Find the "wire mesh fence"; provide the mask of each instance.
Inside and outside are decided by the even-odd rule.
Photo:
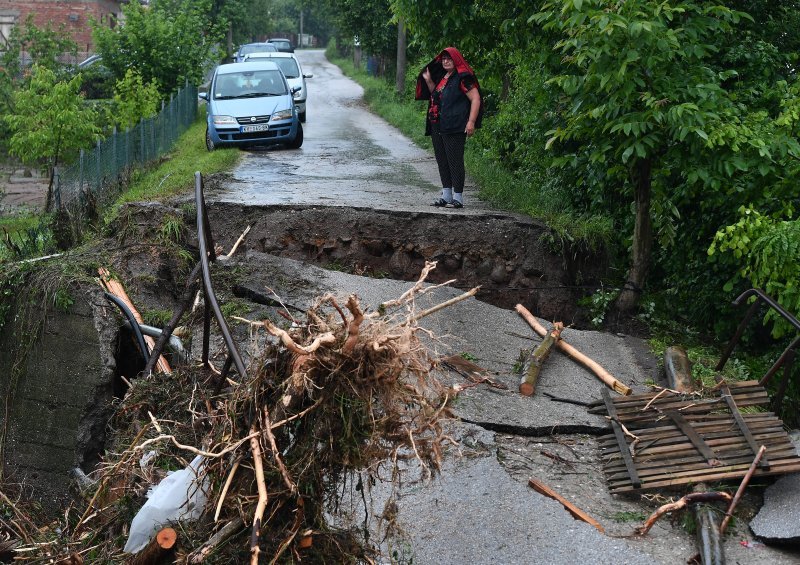
[[[72,224],[77,227],[84,224],[93,214],[107,206],[119,195],[121,188],[133,169],[156,159],[168,151],[177,139],[194,121],[198,107],[196,86],[187,85],[170,98],[169,102],[162,102],[161,111],[154,117],[141,120],[139,124],[121,133],[114,130],[112,135],[101,141],[91,150],[82,150],[76,162],[62,169],[56,169],[54,176],[51,208],[68,215]]]

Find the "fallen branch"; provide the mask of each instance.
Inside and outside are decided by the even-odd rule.
[[[219,518],[225,498],[241,461],[241,457],[239,457],[232,466],[225,483],[220,493],[218,503],[215,511],[214,518],[214,522],[217,522]]]
[[[225,541],[240,530],[244,525],[241,517],[236,517],[218,531],[205,543],[197,550],[188,556],[187,562],[193,564],[200,564],[209,555],[214,551],[216,547]]]
[[[430,308],[412,317],[402,325],[408,325],[416,322],[429,315],[475,295],[480,288],[480,285],[458,296]]]
[[[756,469],[767,449],[766,446],[762,445],[756,455],[747,472],[743,478],[727,510],[724,518],[719,528],[720,536],[723,535],[732,516],[733,512]]]
[[[723,492],[710,491],[712,492],[699,492],[686,495],[677,501],[665,504],[660,507],[646,520],[644,524],[635,530],[638,535],[646,535],[659,518],[667,513],[682,509],[692,503],[722,501],[730,501],[732,496],[727,493]]]
[[[253,435],[256,431],[253,425],[251,432],[250,446],[254,464],[258,495],[258,502],[254,514],[251,541],[251,565],[258,565],[260,550],[260,536],[261,526],[265,509],[268,501],[268,496],[259,439]]]
[[[562,504],[565,508],[574,518],[585,522],[593,526],[601,533],[605,533],[604,527],[585,512],[567,500],[562,496],[543,483],[532,478],[529,481],[529,486],[539,493],[557,501]]]
[[[519,391],[522,395],[531,396],[534,394],[536,386],[543,364],[549,356],[553,346],[557,344],[560,339],[560,335],[564,328],[563,323],[557,321],[554,326],[546,335],[541,343],[529,353],[523,365],[522,371],[522,375],[519,386]]]
[[[626,396],[632,394],[632,389],[620,381],[596,362],[573,347],[562,339],[557,342],[556,347],[575,361],[583,365],[591,371],[603,382],[614,391]],[[529,311],[520,304],[516,304],[516,310],[525,320],[540,336],[544,337],[548,332]]]
[[[247,227],[239,237],[229,252],[225,257],[229,258],[232,257],[252,227],[249,224]]]

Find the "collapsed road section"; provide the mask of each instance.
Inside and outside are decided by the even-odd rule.
[[[18,528],[11,528],[16,556],[31,555],[32,548],[51,559],[100,551],[109,559],[124,559],[124,539],[147,506],[145,491],[165,485],[169,469],[206,497],[179,499],[205,509],[197,515],[179,510],[165,521],[183,521],[180,528],[154,527],[146,531],[142,553],[172,552],[191,561],[242,562],[279,555],[349,560],[385,559],[422,563],[504,562],[675,563],[693,554],[693,540],[678,524],[660,520],[645,537],[635,536],[633,528],[673,493],[665,491],[652,500],[611,495],[604,482],[601,436],[609,431],[609,419],[586,408],[610,388],[584,367],[555,350],[543,364],[532,397],[518,394],[521,360],[540,340],[518,313],[475,298],[453,286],[427,285],[436,270],[424,263],[414,281],[367,277],[280,257],[273,241],[299,241],[275,230],[263,244],[266,228],[252,228],[235,253],[232,249],[245,227],[259,218],[237,217],[232,230],[210,208],[205,215],[202,200],[194,208],[130,207],[116,239],[86,260],[82,285],[93,285],[98,259],[103,257],[140,311],[162,311],[163,340],[174,330],[182,336],[190,361],[173,363],[172,370],[139,375],[146,362],[153,366],[159,352],[138,350],[116,309],[95,291],[73,292],[73,302],[91,304],[94,310],[68,305],[63,316],[83,315],[83,327],[105,327],[101,339],[71,340],[68,355],[81,351],[102,361],[88,372],[105,378],[104,400],[86,399],[107,408],[112,433],[89,455],[69,461],[86,476],[66,521],[56,529],[34,528],[23,498],[14,497]],[[663,380],[655,360],[640,341],[627,336],[565,328],[559,337],[639,394]],[[55,369],[28,363],[29,373],[19,373],[4,419],[16,441],[26,434],[19,400],[28,398],[40,373]],[[757,551],[730,539],[730,557],[744,563],[791,563],[793,553],[762,545]],[[6,467],[28,486],[37,488],[33,459],[21,466],[13,441],[5,447]],[[313,249],[336,253],[339,237],[327,233]],[[208,256],[199,301],[193,289],[199,282],[196,258]],[[358,246],[387,237],[380,231],[359,233]],[[79,444],[68,445],[76,429],[63,429],[63,458]],[[741,522],[735,534],[758,547]],[[78,334],[51,321],[46,331]],[[363,252],[355,262],[387,258]],[[166,232],[181,234],[181,241],[164,242]],[[75,368],[74,383],[88,377]],[[78,407],[79,424],[88,422]]]

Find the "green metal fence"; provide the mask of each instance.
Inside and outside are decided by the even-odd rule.
[[[134,167],[145,164],[158,158],[169,150],[177,139],[194,121],[198,107],[196,87],[187,85],[166,102],[162,102],[162,110],[152,118],[141,120],[139,124],[121,133],[115,130],[111,136],[97,143],[95,148],[87,151],[81,150],[79,159],[70,166],[55,171],[52,204],[55,210],[69,213],[71,222],[82,224],[91,213],[107,206],[119,195],[123,179],[127,178]]]

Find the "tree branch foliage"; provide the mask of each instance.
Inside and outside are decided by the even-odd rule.
[[[147,8],[143,7],[138,0],[134,0],[124,7],[125,25],[110,29],[93,24],[93,36],[104,64],[111,70],[117,80],[123,79],[129,67],[135,69],[145,83],[156,82],[164,98],[177,90],[187,81],[192,84],[200,84],[207,69],[214,64],[227,24],[222,18],[215,22],[211,21],[211,0],[153,0]]]

